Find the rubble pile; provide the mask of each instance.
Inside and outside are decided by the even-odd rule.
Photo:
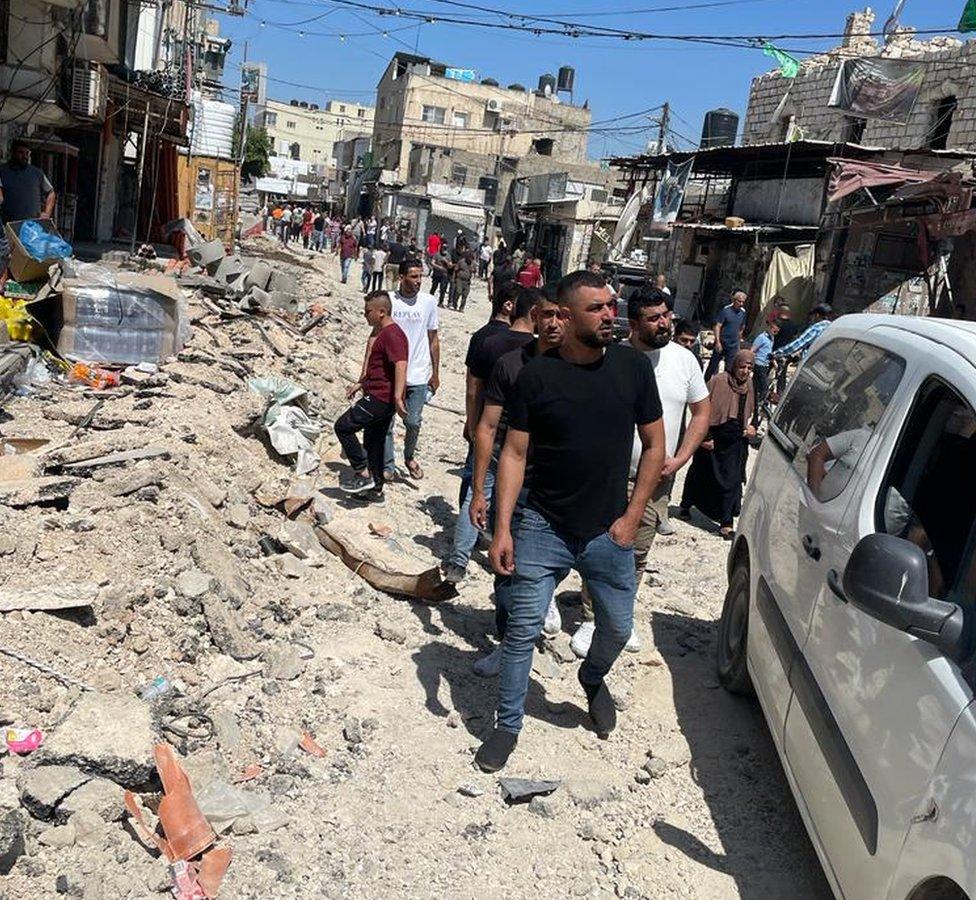
[[[153,834],[162,792],[153,747],[175,747],[205,821],[234,855],[221,896],[238,896],[275,872],[254,876],[257,846],[288,825],[296,784],[310,792],[346,775],[349,763],[343,748],[360,744],[371,726],[351,720],[328,702],[336,665],[316,652],[316,632],[342,633],[384,599],[324,544],[320,528],[345,524],[329,540],[347,548],[351,531],[379,542],[357,518],[336,506],[337,449],[330,425],[346,405],[344,387],[361,360],[360,308],[354,303],[327,306],[322,270],[291,253],[288,261],[258,262],[249,268],[304,299],[287,310],[212,289],[191,272],[179,275],[192,328],[181,351],[156,363],[125,367],[102,389],[57,374],[26,382],[5,402],[0,427],[0,556],[4,573],[0,609],[0,716],[9,741],[0,746],[0,874],[34,896],[143,897],[171,889],[177,877],[165,856],[132,842],[143,816]],[[288,397],[317,435],[309,457],[279,454],[266,424],[269,409],[278,406],[261,385],[291,385]],[[408,550],[414,570],[430,572],[434,559]],[[25,750],[14,739],[29,735],[38,745]],[[27,345],[5,344],[8,355]]]

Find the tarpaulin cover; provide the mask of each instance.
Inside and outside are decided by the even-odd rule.
[[[828,201],[834,202],[863,188],[896,184],[916,184],[930,181],[939,177],[937,172],[909,169],[894,165],[834,158],[828,158],[834,166],[828,187]]]
[[[313,446],[321,432],[321,428],[309,418],[306,412],[298,404],[304,402],[308,391],[299,384],[278,376],[252,377],[247,383],[248,389],[271,401],[263,418],[263,426],[275,451],[284,456],[296,455],[296,473],[304,476],[318,467],[320,459]]]
[[[781,298],[789,303],[794,317],[799,322],[805,318],[813,296],[814,286],[815,245],[798,247],[795,257],[778,247],[774,248],[761,289],[760,298],[760,315],[756,321],[756,332],[762,328],[775,298]]]
[[[924,76],[926,63],[912,60],[880,58],[846,59],[840,66],[828,106],[840,109],[856,117],[878,119],[901,123],[907,122],[917,99]]]
[[[617,260],[622,259],[628,249],[635,232],[639,213],[642,207],[650,198],[650,186],[644,186],[628,199],[616,225],[612,240],[611,255],[612,259]]]

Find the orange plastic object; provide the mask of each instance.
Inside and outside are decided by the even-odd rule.
[[[250,764],[233,780],[238,783],[254,780],[263,774],[263,767],[258,764]]]
[[[298,745],[302,750],[318,758],[324,758],[326,755],[326,750],[314,740],[314,738],[307,732],[303,732]]]
[[[120,382],[120,377],[118,373],[96,366],[80,362],[72,364],[68,372],[68,381],[85,384],[99,390],[119,386]]]
[[[190,784],[171,747],[167,744],[157,744],[154,749],[155,762],[164,790],[164,796],[159,805],[158,816],[169,846],[169,857],[174,860],[189,860],[203,852],[215,841],[216,835],[199,808],[193,796]]]
[[[134,795],[131,791],[127,790],[124,793],[124,803],[132,819],[132,825],[141,842],[148,848],[156,847],[171,861],[170,849],[167,842],[149,830]]]
[[[232,859],[232,852],[230,848],[223,847],[213,849],[204,855],[199,865],[197,876],[197,882],[207,897],[212,899],[217,897],[220,886]]]

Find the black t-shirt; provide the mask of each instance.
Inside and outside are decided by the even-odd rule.
[[[528,362],[519,374],[512,402],[508,408],[508,428],[528,432],[532,443],[533,477],[527,504],[544,516],[554,529],[576,539],[590,540],[606,530],[627,509],[627,489],[635,427],[661,419],[662,409],[652,365],[644,354],[630,347],[610,346],[598,362],[581,366],[563,360],[557,349]]]
[[[791,320],[777,319],[780,328],[779,332],[774,336],[773,343],[773,349],[777,350],[789,343],[797,336],[799,329],[797,325]]]
[[[493,318],[480,328],[473,333],[470,339],[464,365],[469,369],[471,369],[481,350],[481,346],[487,337],[497,334],[503,331],[508,331],[510,326],[507,322],[499,320]]]
[[[513,399],[518,376],[526,364],[536,355],[538,342],[534,339],[516,350],[512,350],[499,357],[493,368],[482,395],[485,403],[501,406],[502,410],[496,431],[493,455],[497,461],[507,433],[508,407]],[[531,464],[531,457],[526,464],[526,474],[524,484],[528,484],[529,471]]]
[[[402,244],[395,242],[389,242],[388,247],[388,251],[387,264],[394,264],[398,265],[406,259],[406,248]]]
[[[507,329],[489,335],[485,338],[470,365],[472,375],[485,381],[489,379],[498,360],[507,353],[520,348],[534,340],[534,334]]]

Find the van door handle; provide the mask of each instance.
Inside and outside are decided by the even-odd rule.
[[[838,573],[835,569],[829,569],[826,576],[828,587],[837,599],[844,603],[849,602],[843,589],[840,577]]]
[[[811,535],[803,535],[801,541],[805,554],[815,561],[819,561],[821,558],[821,551]]]

